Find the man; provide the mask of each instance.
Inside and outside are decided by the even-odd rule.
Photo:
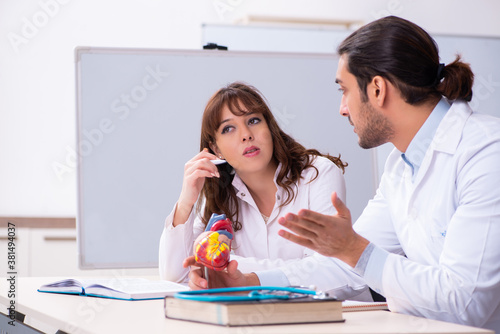
[[[341,115],[348,118],[358,136],[360,147],[369,148],[390,142],[396,147],[388,157],[379,188],[353,227],[349,211],[334,193],[331,198],[338,214],[327,216],[306,210],[280,218],[280,223],[286,228],[278,233],[283,237],[326,256],[338,259],[349,265],[374,290],[385,296],[391,311],[492,329],[500,333],[500,248],[497,244],[500,236],[500,119],[472,112],[467,102],[472,98],[473,75],[468,65],[457,59],[449,65],[439,64],[438,50],[432,38],[415,24],[396,17],[386,17],[364,26],[343,41],[338,49],[340,57],[336,80],[343,94],[340,110]],[[221,276],[224,284],[235,285],[259,282],[260,275],[252,274],[243,275],[236,270],[237,264],[231,264],[225,277]],[[283,280],[283,276],[275,272],[275,277]],[[191,275],[195,282],[201,278]]]

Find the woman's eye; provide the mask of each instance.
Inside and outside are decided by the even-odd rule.
[[[221,134],[223,134],[229,132],[232,128],[231,126],[226,126],[222,129]]]
[[[249,120],[249,124],[257,124],[261,122],[261,119],[257,117],[254,117]]]

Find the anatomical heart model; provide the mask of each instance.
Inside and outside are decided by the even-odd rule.
[[[232,223],[224,214],[218,215],[214,213],[211,217],[204,232],[195,240],[194,247],[194,252],[195,260],[206,267],[217,271],[225,269],[229,261],[231,246],[231,242],[233,239],[234,233]]]

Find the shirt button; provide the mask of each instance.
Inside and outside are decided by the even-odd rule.
[[[243,198],[245,195],[245,193],[242,192],[241,195]]]
[[[277,195],[277,199],[280,200],[280,195]]]

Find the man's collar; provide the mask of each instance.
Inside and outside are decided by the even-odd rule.
[[[441,122],[450,108],[450,105],[444,97],[437,104],[429,116],[410,143],[406,151],[402,155],[403,160],[413,169],[413,176],[415,177],[420,167],[426,152],[431,143],[436,132]]]

